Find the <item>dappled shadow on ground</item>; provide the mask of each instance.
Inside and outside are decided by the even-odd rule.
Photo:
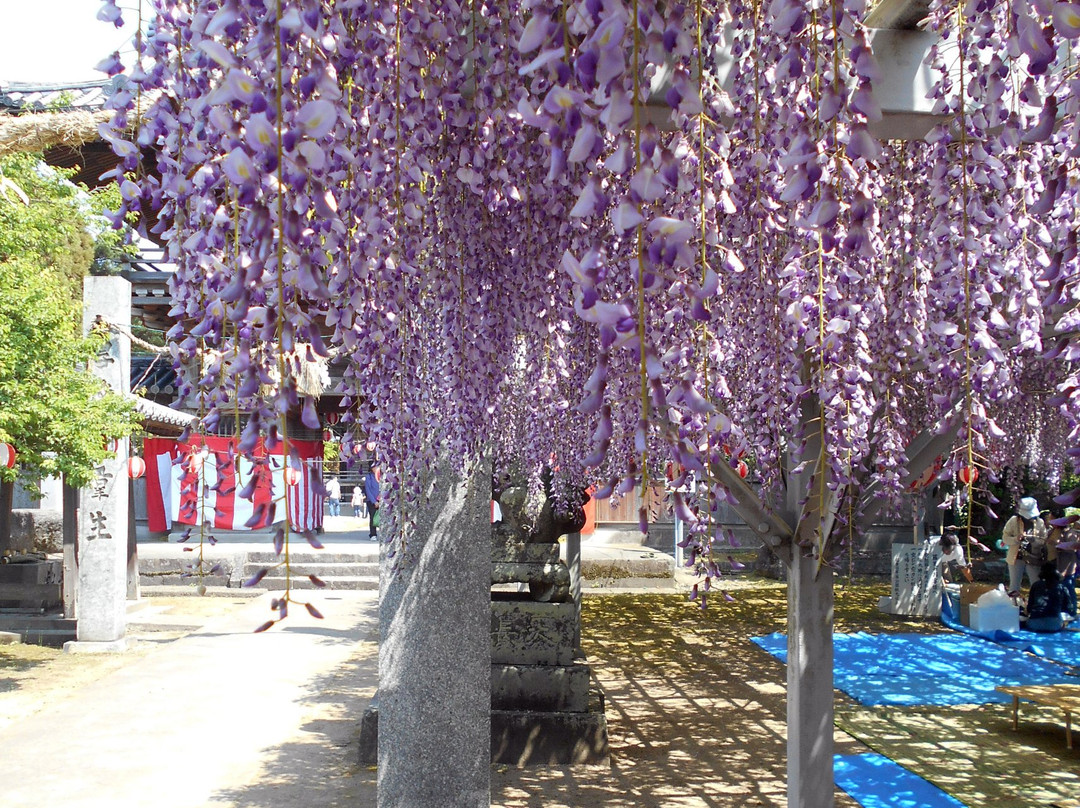
[[[265,750],[259,772],[248,778],[248,786],[218,792],[208,804],[244,808],[347,808],[358,808],[376,805],[376,772],[358,765],[357,740],[360,717],[375,692],[377,681],[377,630],[373,627],[346,661],[312,682],[308,688],[309,695],[301,700],[305,718],[296,735],[287,742]]]
[[[679,595],[612,595],[586,598],[583,608],[583,645],[606,697],[612,763],[610,767],[498,769],[493,776],[493,806],[522,806],[700,806],[725,808],[786,805],[785,671],[782,665],[748,641],[751,635],[785,628],[785,589],[777,584],[741,591],[735,603],[715,604],[705,613]],[[866,749],[838,734],[836,752],[857,753]],[[856,805],[842,792],[837,795],[837,806]]]
[[[1064,724],[1061,711],[1021,702],[1018,732],[1012,729],[1010,704],[995,704],[945,708],[851,708],[837,711],[837,724],[881,754],[886,755],[969,805],[990,808],[1028,808],[1060,801],[1071,806],[1080,796],[1080,749],[1068,750],[1065,741]]]
[[[40,646],[18,645],[0,646],[0,692],[16,690],[31,671],[39,666],[45,665],[58,655],[57,649],[47,648]]]

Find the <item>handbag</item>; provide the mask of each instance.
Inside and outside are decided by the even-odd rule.
[[[380,524],[380,511],[376,510],[371,516],[370,523],[372,528],[377,528]]]

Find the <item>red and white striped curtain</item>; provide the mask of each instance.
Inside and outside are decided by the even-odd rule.
[[[288,517],[291,528],[312,531],[322,526],[324,497],[315,493],[313,483],[321,468],[324,444],[317,441],[294,441],[289,443],[300,459],[298,484],[287,485],[281,448],[269,453],[260,442],[251,460],[238,454],[236,438],[209,436],[185,443],[159,438],[144,439],[144,458],[146,462],[148,527],[152,531],[169,531],[174,524],[195,525],[206,524],[220,530],[255,530],[265,528]]]

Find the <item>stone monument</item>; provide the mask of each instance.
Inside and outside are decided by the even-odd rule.
[[[124,466],[128,453],[127,440],[116,441],[110,455],[95,468],[93,480],[80,494],[77,541],[78,579],[76,605],[76,640],[65,644],[65,650],[71,652],[105,652],[125,650],[128,550],[129,485]],[[110,324],[130,328],[131,288],[127,280],[117,277],[86,277],[84,281],[84,332]],[[130,382],[130,337],[113,329],[106,332],[109,338],[91,365],[91,371],[118,393],[127,393]]]
[[[940,616],[943,590],[942,577],[936,569],[941,552],[938,544],[921,543],[916,545],[906,544],[892,544],[891,601],[889,611],[894,614],[913,616]]]

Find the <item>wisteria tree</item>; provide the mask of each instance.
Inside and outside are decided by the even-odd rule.
[[[688,523],[703,603],[715,578],[716,506],[728,500],[790,567],[789,805],[831,805],[831,561],[870,515],[944,455],[942,477],[963,472],[965,494],[1019,460],[1059,476],[1066,446],[1077,456],[1076,302],[1080,5],[1065,1],[932,3],[924,27],[938,36],[930,55],[934,124],[914,139],[891,139],[882,124],[883,69],[863,0],[415,0],[409,1],[159,0],[106,133],[124,162],[117,171],[127,211],[161,211],[157,227],[176,261],[174,356],[183,365],[208,348],[222,358],[186,383],[212,427],[231,407],[252,412],[239,444],[250,449],[260,436],[289,445],[285,413],[297,410],[314,427],[315,406],[291,388],[285,366],[299,352],[346,357],[345,401],[355,437],[375,440],[385,461],[394,563],[406,565],[422,481],[440,458],[468,459],[490,451],[534,470],[557,464],[556,491],[598,482],[602,497],[644,486],[668,460],[696,477],[699,492],[673,502]],[[757,494],[736,473],[740,456],[750,458],[765,484]],[[141,175],[140,146],[159,149],[158,174]],[[121,11],[109,0],[100,16],[117,20]]]

